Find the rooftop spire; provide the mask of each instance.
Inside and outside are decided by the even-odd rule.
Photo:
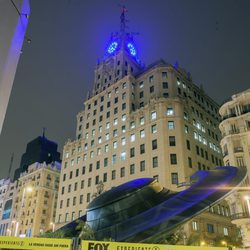
[[[125,17],[125,13],[129,11],[128,10],[124,5],[122,6],[121,7],[120,25],[120,31],[123,35],[125,33],[126,25],[126,21],[127,21]]]

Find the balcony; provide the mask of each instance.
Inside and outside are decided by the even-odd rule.
[[[236,117],[236,114],[232,113],[227,115],[226,115],[222,117],[222,120],[225,120],[232,117]]]
[[[236,130],[229,130],[229,134],[232,134],[230,135],[235,134],[241,133],[240,132],[240,130],[238,129],[234,129]]]
[[[235,220],[245,218],[250,218],[249,214],[245,212],[241,212],[243,213],[238,213],[231,215],[231,220]]]
[[[243,151],[243,147],[235,147],[234,149],[234,153],[244,152]]]

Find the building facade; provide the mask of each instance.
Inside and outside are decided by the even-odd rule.
[[[232,98],[222,105],[219,111],[223,121],[220,124],[220,129],[222,133],[221,147],[223,151],[224,161],[225,165],[229,165],[247,169],[248,176],[243,184],[238,191],[234,193],[227,199],[230,206],[232,217],[232,222],[238,226],[241,230],[244,247],[250,247],[250,193],[249,189],[250,165],[250,89],[232,96]]]
[[[198,170],[209,169],[222,164],[222,156],[219,143],[220,139],[218,106],[203,90],[193,83],[191,75],[177,65],[172,65],[161,60],[146,67],[141,62],[132,35],[126,33],[122,27],[120,32],[112,36],[103,60],[97,64],[95,71],[94,89],[85,102],[83,110],[77,114],[76,140],[66,142],[63,152],[63,157],[56,217],[57,228],[83,215],[88,204],[95,195],[98,184],[102,182],[106,190],[130,180],[142,177],[154,177],[164,186],[172,190],[180,190],[186,187],[181,183],[188,183],[192,174]],[[218,223],[220,227],[233,227],[228,216],[224,213],[221,220],[213,220],[213,223]],[[202,220],[197,221],[197,225],[207,228],[206,215],[205,213]],[[216,237],[215,230],[210,229],[211,238]],[[232,236],[234,232],[233,228],[229,235]]]
[[[10,218],[10,210],[8,204],[10,202],[7,202],[9,194],[8,192],[10,185],[11,184],[10,179],[1,179],[0,182],[0,235],[6,235],[8,232],[9,223],[8,219]]]
[[[38,236],[49,230],[54,230],[54,225],[59,182],[61,165],[57,162],[48,164],[44,163],[34,163],[28,167],[27,171],[22,173],[17,182],[17,187],[14,199],[11,225],[10,230],[10,235],[24,237]]]
[[[0,35],[1,39],[0,46],[0,104],[0,135],[2,128],[12,87],[16,71],[17,66],[19,59],[24,38],[28,22],[28,18],[30,14],[30,9],[29,0],[18,0],[14,1],[0,1]]]

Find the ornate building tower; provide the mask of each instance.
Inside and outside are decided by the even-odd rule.
[[[76,140],[66,142],[63,152],[63,158],[56,217],[57,228],[83,215],[88,204],[96,192],[97,185],[102,182],[106,190],[130,180],[142,177],[154,177],[164,186],[173,190],[186,187],[181,183],[188,182],[191,175],[197,170],[210,169],[217,165],[222,165],[222,157],[219,144],[220,140],[218,106],[203,90],[193,83],[190,75],[183,69],[160,60],[146,67],[140,62],[137,48],[132,34],[125,31],[125,9],[123,7],[121,17],[121,27],[120,32],[112,35],[102,61],[96,66],[93,92],[85,102],[83,110],[77,114]],[[221,204],[206,214],[195,219],[186,225],[187,233],[184,241],[193,235],[201,236],[210,245],[215,237],[233,236],[235,227],[230,222],[227,204]]]

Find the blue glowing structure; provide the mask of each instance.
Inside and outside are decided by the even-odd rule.
[[[115,41],[111,43],[108,47],[107,52],[110,54],[112,54],[117,50],[118,46],[118,42]]]
[[[128,43],[127,46],[127,47],[129,51],[132,56],[136,56],[137,52],[134,45],[132,43]]]
[[[192,177],[194,181],[193,185],[187,189],[180,192],[174,192],[163,187],[154,178],[143,178],[130,181],[112,189],[102,194],[91,202],[87,209],[87,214],[78,219],[85,221],[93,229],[96,239],[101,240],[105,238],[111,238],[117,241],[140,242],[151,242],[152,238],[160,238],[163,234],[170,233],[177,227],[214,205],[233,191],[234,187],[238,186],[244,179],[246,175],[246,169],[227,166],[228,167],[218,167],[211,171],[204,170],[196,172]],[[76,220],[58,230],[72,229],[74,237],[77,234],[76,229]]]

